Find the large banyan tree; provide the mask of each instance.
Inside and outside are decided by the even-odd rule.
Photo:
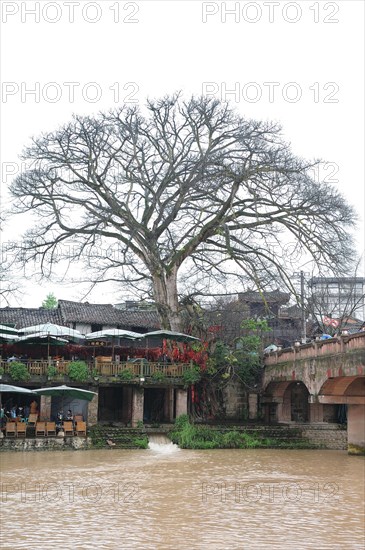
[[[353,210],[333,186],[313,179],[313,164],[296,157],[281,137],[281,129],[277,124],[244,119],[227,104],[211,98],[202,97],[185,100],[179,94],[147,103],[145,108],[125,106],[94,116],[76,116],[62,128],[34,139],[23,155],[29,168],[15,179],[11,187],[16,213],[32,212],[36,217],[35,226],[24,235],[22,260],[40,259],[43,271],[49,273],[61,257],[86,261],[87,267],[82,272],[91,281],[117,281],[129,288],[151,294],[155,300],[163,327],[176,330],[181,329],[180,305],[187,294],[203,295],[218,287],[236,291],[249,281],[259,286],[278,279],[290,286],[292,271],[289,267],[290,260],[304,254],[318,266],[340,267],[351,256],[349,232],[354,220]]]

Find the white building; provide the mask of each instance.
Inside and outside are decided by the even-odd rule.
[[[328,316],[334,318],[340,318],[344,316],[348,316],[355,317],[365,321],[365,278],[359,277],[344,277],[340,278],[332,277],[314,277],[309,282],[309,286],[311,290],[311,301],[314,314],[322,316]]]

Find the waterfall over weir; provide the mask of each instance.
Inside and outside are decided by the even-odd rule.
[[[180,450],[177,444],[172,443],[168,437],[163,433],[149,433],[148,436],[149,443],[148,444],[148,448],[158,453],[165,454],[171,454]]]

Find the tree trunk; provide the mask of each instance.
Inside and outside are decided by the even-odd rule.
[[[182,329],[182,324],[179,313],[179,308],[177,288],[177,274],[178,268],[174,267],[168,274],[164,271],[153,275],[153,285],[155,301],[161,322],[161,327],[166,330],[181,331]]]

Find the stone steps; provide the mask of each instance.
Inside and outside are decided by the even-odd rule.
[[[144,429],[118,427],[102,426],[94,426],[89,429],[88,435],[90,436],[93,446],[99,448],[137,449],[144,448],[143,441],[147,441],[146,435]]]

